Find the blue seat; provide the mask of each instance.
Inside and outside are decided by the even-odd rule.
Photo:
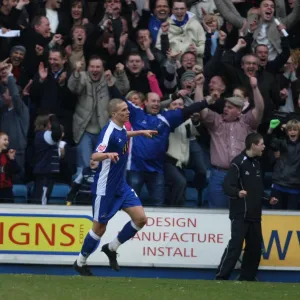
[[[148,191],[146,187],[146,185],[143,185],[140,196],[141,202],[142,200],[143,205],[151,205],[151,202]]]
[[[28,191],[26,185],[16,184],[17,185],[13,185],[13,189],[14,201],[16,203],[27,203],[28,197]]]
[[[197,206],[198,196],[198,192],[195,188],[191,188],[187,187],[186,192],[186,201],[185,206],[192,207],[193,207]]]
[[[27,184],[28,196],[30,200],[30,197],[32,197],[34,188],[34,182],[33,181],[28,183]]]
[[[48,204],[65,204],[66,198],[67,195],[70,190],[70,188],[68,185],[64,184],[55,184],[53,187],[53,189],[49,201],[48,199]]]
[[[187,181],[188,185],[188,186],[193,183],[194,178],[195,176],[195,172],[193,170],[189,169],[184,169],[184,175]]]
[[[141,191],[140,197],[139,197],[141,201],[144,206],[153,206],[153,202],[152,199],[149,194],[147,188],[145,184],[144,184]],[[166,184],[164,188],[165,198],[167,194],[168,196],[168,187]],[[163,198],[163,204],[165,201],[164,200]]]
[[[204,207],[208,208],[208,190],[206,187],[202,192],[202,205],[203,209]]]

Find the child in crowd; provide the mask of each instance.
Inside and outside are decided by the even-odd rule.
[[[9,144],[9,138],[7,134],[3,132],[0,132],[0,203],[13,203],[13,184],[12,175],[19,173],[21,170],[20,166],[17,163],[15,159],[16,151],[12,149],[8,150]]]
[[[35,122],[35,140],[34,142],[35,162],[34,171],[35,177],[34,200],[40,199],[43,206],[46,205],[49,198],[52,192],[53,186],[57,178],[60,171],[60,158],[62,158],[64,154],[64,149],[65,143],[61,141],[63,134],[62,127],[59,123],[55,115],[39,115]]]
[[[281,139],[275,138],[271,140],[271,148],[274,152],[276,159],[274,167],[272,182],[272,193],[271,197],[276,197],[279,201],[275,208],[280,209],[284,209],[295,210],[299,209],[300,189],[300,143],[299,139],[300,131],[300,122],[296,120],[291,120],[285,125],[286,139]],[[277,119],[272,122],[277,121],[275,125],[271,123],[269,133],[271,133],[280,123]]]
[[[99,162],[91,159],[90,162],[90,166],[83,169],[82,173],[74,180],[72,187],[70,191],[67,196],[67,206],[70,206],[72,203],[84,205],[91,205],[92,201],[91,186],[94,181],[94,177],[99,164]]]
[[[203,21],[203,26],[204,26],[206,31],[210,34],[211,44],[211,48],[210,53],[212,57],[215,53],[217,48],[219,35],[220,25],[222,25],[222,21],[220,17],[216,15],[210,14],[209,15],[205,15]]]

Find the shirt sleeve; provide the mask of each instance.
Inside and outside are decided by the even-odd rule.
[[[201,118],[201,122],[207,129],[212,130],[213,130],[219,119],[223,117],[222,116],[215,112],[211,110],[208,110],[208,112],[205,118]]]
[[[251,128],[251,129],[255,130],[257,129],[259,125],[259,121],[256,120],[253,115],[252,110],[251,110],[246,113],[247,114],[242,115],[243,120],[245,124],[249,125]]]
[[[101,131],[100,136],[98,140],[97,146],[95,150],[96,153],[106,153],[110,152],[109,147],[110,149],[110,144],[112,143],[113,135],[113,131],[109,129],[111,128],[106,128],[105,132],[104,130]]]
[[[141,116],[144,115],[144,109],[138,106],[137,106],[130,101],[126,100],[127,106],[128,104],[128,109],[130,113],[129,118],[131,125],[134,126],[134,125]]]
[[[162,114],[168,122],[170,126],[171,130],[173,130],[179,126],[184,122],[183,116],[182,109],[178,109],[174,110],[164,111]]]

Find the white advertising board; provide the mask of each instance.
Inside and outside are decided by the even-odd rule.
[[[230,237],[230,223],[227,211],[215,211],[207,210],[150,208],[145,210],[148,218],[146,226],[133,238],[118,249],[118,261],[121,266],[203,268],[216,268]],[[72,264],[78,255],[85,236],[91,227],[93,221],[90,207],[34,206],[0,205],[0,263],[43,264]],[[299,243],[300,239],[300,214],[283,215],[266,213],[263,219],[265,254],[263,254],[261,266],[266,269],[280,269],[291,270],[300,269]],[[124,212],[119,212],[109,223],[106,232],[101,241],[101,245],[90,257],[88,261],[90,265],[108,265],[108,259],[101,251],[102,245],[112,240],[130,219]]]

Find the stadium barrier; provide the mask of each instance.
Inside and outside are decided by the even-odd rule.
[[[223,210],[205,210],[165,208],[146,208],[147,224],[142,231],[138,232],[134,238],[119,249],[119,256],[118,260],[121,266],[140,267],[158,267],[194,269],[215,269],[219,263],[222,254],[230,237],[230,222],[228,218],[228,212]],[[24,205],[0,205],[0,264],[30,264],[71,265],[77,257],[86,234],[91,227],[92,219],[90,207],[75,207]],[[263,250],[260,270],[278,270],[293,271],[300,270],[300,226],[300,212],[283,212],[282,211],[264,211],[262,224],[263,228]],[[121,210],[108,224],[107,231],[102,239],[101,244],[108,242],[116,236],[118,232],[130,218]],[[99,248],[89,257],[89,264],[97,266],[107,266],[107,259]]]

